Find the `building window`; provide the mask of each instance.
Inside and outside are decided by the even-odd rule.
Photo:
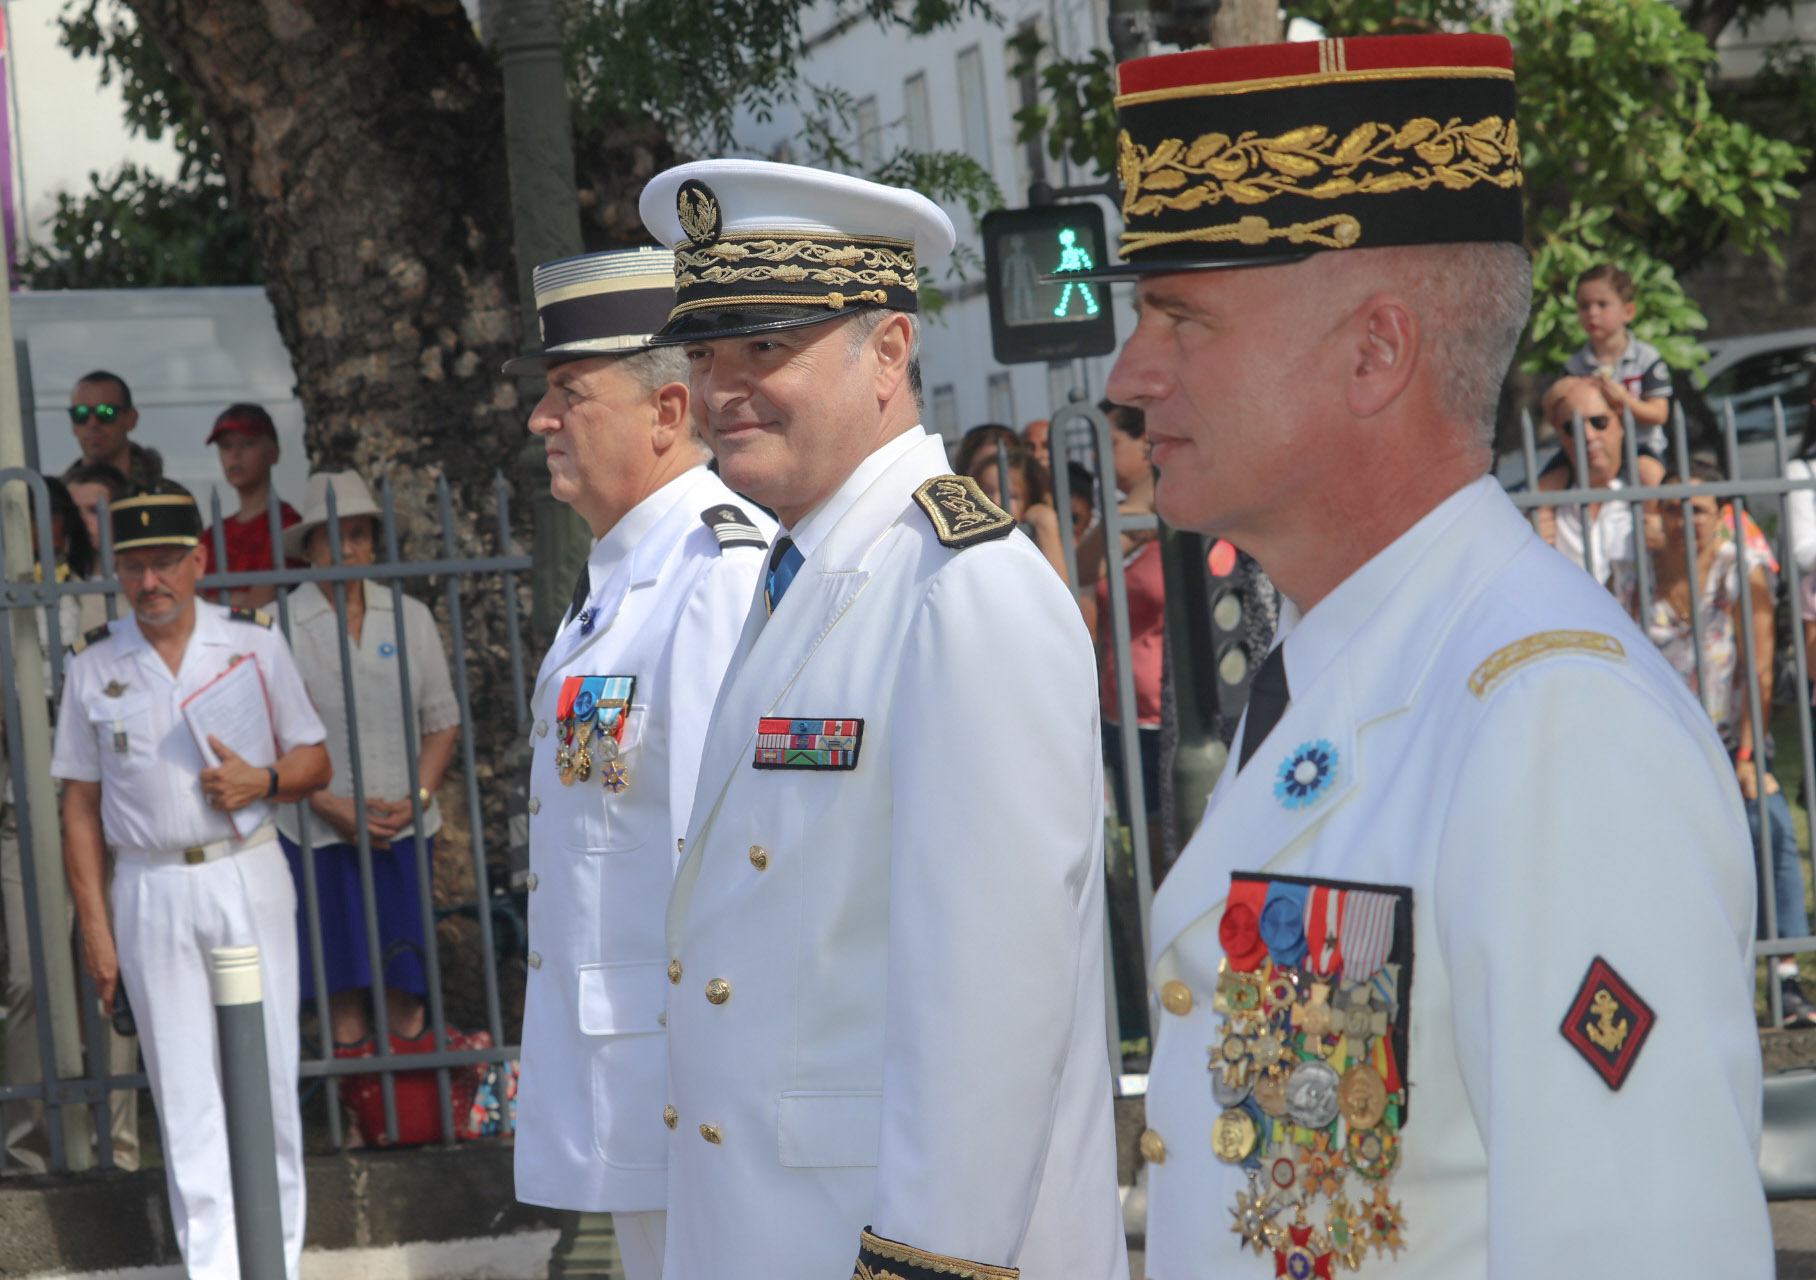
[[[957,71],[960,114],[964,150],[988,171],[992,168],[991,128],[983,58],[979,46],[972,45],[957,54]]]
[[[867,95],[858,101],[855,108],[856,149],[860,165],[867,174],[880,168],[883,158],[881,131],[876,95]]]
[[[918,72],[904,79],[904,114],[909,150],[925,153],[934,150],[930,103],[925,73]]]
[[[934,387],[932,398],[934,430],[946,440],[955,440],[960,436],[958,405],[955,388],[951,383]]]
[[[988,375],[988,413],[991,421],[1014,427],[1016,422],[1013,387],[1010,373],[1005,370]]]

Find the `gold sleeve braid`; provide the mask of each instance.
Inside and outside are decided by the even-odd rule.
[[[1019,1280],[1019,1268],[979,1263],[937,1254],[877,1236],[867,1227],[861,1232],[859,1256],[851,1280]]]

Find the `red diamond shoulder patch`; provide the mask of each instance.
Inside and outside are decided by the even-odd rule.
[[[1597,955],[1591,963],[1559,1030],[1565,1039],[1577,1049],[1612,1091],[1621,1089],[1656,1020],[1656,1014],[1606,960]]]

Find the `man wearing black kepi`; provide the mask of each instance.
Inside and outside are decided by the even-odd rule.
[[[915,193],[804,167],[718,159],[658,174],[641,198],[645,225],[677,251],[677,306],[658,339],[679,344],[691,364],[695,407],[728,484],[775,510],[784,528],[714,713],[682,863],[669,907],[669,1278],[893,1276],[1112,1280],[1127,1273],[1117,1192],[1103,998],[1102,785],[1092,650],[1074,602],[1032,543],[969,480],[948,474],[943,442],[919,426],[917,266],[951,251],[952,225],[934,203]]]
[[[1338,1267],[1416,1280],[1595,1275],[1768,1277],[1774,1257],[1757,1168],[1762,1072],[1752,1002],[1753,863],[1732,770],[1706,715],[1606,592],[1541,541],[1488,474],[1497,395],[1530,306],[1511,48],[1498,36],[1384,37],[1183,53],[1133,61],[1118,68],[1124,267],[1138,282],[1139,321],[1107,385],[1112,400],[1145,410],[1163,520],[1227,539],[1256,558],[1285,596],[1279,641],[1259,670],[1236,752],[1195,835],[1155,896],[1150,943],[1158,1028],[1141,1147],[1149,1166],[1148,1273],[1168,1280],[1332,1276]]]
[[[240,1273],[209,961],[211,947],[258,946],[287,1275],[295,1280],[302,1246],[305,1196],[298,1094],[298,967],[295,890],[269,814],[272,805],[297,802],[328,783],[331,771],[324,732],[283,637],[263,612],[225,608],[194,598],[203,560],[200,512],[186,494],[125,498],[109,511],[116,568],[132,614],[86,633],[67,664],[50,771],[63,782],[64,856],[82,933],[82,960],[105,1006],[124,981],[135,1018],[160,1125],[171,1214],[187,1275],[202,1280],[236,1280]],[[232,671],[266,706],[270,739],[261,745],[239,737],[239,753],[210,734],[206,753],[186,717],[185,704]],[[111,895],[104,886],[107,854],[115,861]]]
[[[673,254],[641,247],[545,263],[533,273],[544,349],[506,364],[506,372],[546,371],[548,387],[528,426],[546,444],[551,493],[585,519],[597,540],[577,581],[572,605],[545,658],[535,686],[530,810],[529,955],[515,1157],[516,1195],[530,1204],[611,1213],[627,1280],[657,1280],[663,1273],[667,1176],[664,906],[670,889],[714,700],[758,586],[773,522],[734,494],[711,471],[691,417],[685,360],[676,348],[648,345],[674,302]]]

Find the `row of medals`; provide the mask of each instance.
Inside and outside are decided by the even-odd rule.
[[[1248,1168],[1248,1190],[1237,1194],[1231,1229],[1258,1255],[1275,1252],[1277,1273],[1299,1280],[1331,1274],[1332,1263],[1359,1270],[1369,1249],[1396,1255],[1403,1246],[1404,1217],[1387,1192],[1399,1160],[1399,1114],[1404,1094],[1389,1095],[1381,1074],[1366,1060],[1377,1036],[1387,1035],[1396,1009],[1377,1007],[1371,982],[1333,983],[1293,968],[1269,965],[1247,972],[1231,971],[1225,963],[1212,1008],[1224,1015],[1221,1040],[1209,1048],[1212,1097],[1224,1109],[1212,1127],[1212,1147],[1219,1160]],[[1350,1178],[1360,1179],[1360,1196],[1372,1185],[1372,1199],[1350,1198]],[[1320,1196],[1328,1204],[1321,1223],[1307,1211]],[[1397,965],[1386,968],[1389,990],[1397,991]],[[1343,1063],[1328,1061],[1340,1044],[1347,1047]]]
[[[622,791],[626,781],[623,768],[616,763],[619,753],[619,743],[612,734],[598,729],[596,718],[590,717],[576,725],[573,717],[559,724],[560,739],[555,758],[559,779],[565,787],[590,780],[596,763],[600,768],[601,780],[615,791]]]

